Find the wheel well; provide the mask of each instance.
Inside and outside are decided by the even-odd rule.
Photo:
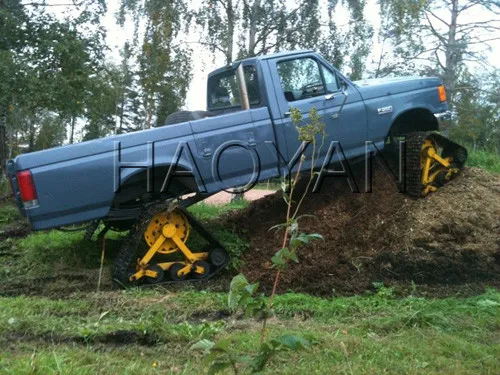
[[[393,122],[389,131],[388,136],[397,136],[406,134],[417,131],[428,131],[439,130],[439,125],[437,120],[433,114],[429,110],[422,108],[418,108],[409,110],[399,115]]]
[[[148,192],[148,182],[147,184],[148,175],[146,170],[142,170],[134,174],[122,183],[119,189],[115,194],[112,207],[117,208],[135,206],[139,203],[159,199],[163,199],[173,197],[177,197],[189,193],[198,192],[198,187],[194,175],[178,176],[173,176],[168,185],[162,192],[162,188],[167,176],[169,165],[166,166],[158,166],[152,169],[152,184],[149,185],[150,189]],[[177,167],[174,173],[187,172],[183,168]]]

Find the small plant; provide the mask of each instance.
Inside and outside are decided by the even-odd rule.
[[[303,119],[301,111],[293,107],[291,111],[291,118],[297,130],[303,153],[300,159],[295,177],[289,180],[283,179],[282,183],[283,197],[286,203],[286,221],[271,228],[283,230],[283,239],[281,248],[275,253],[271,260],[276,273],[271,294],[268,298],[262,293],[258,294],[259,283],[251,284],[242,273],[234,277],[231,283],[228,299],[228,308],[234,313],[241,310],[246,318],[262,319],[259,350],[253,355],[243,355],[232,350],[231,339],[225,339],[216,343],[208,340],[202,340],[192,346],[192,350],[202,350],[206,355],[206,361],[209,366],[208,374],[214,374],[227,369],[232,369],[235,375],[243,371],[255,374],[262,372],[273,356],[282,351],[294,351],[306,349],[311,345],[310,341],[304,338],[288,334],[267,340],[267,320],[274,315],[273,303],[280,280],[280,276],[286,269],[290,262],[300,263],[298,253],[300,249],[314,240],[323,239],[322,235],[315,233],[310,234],[302,232],[299,224],[300,220],[311,215],[299,215],[301,206],[310,189],[312,183],[317,174],[314,167],[325,137],[325,127],[315,107],[309,112],[309,124],[301,125]],[[305,153],[307,146],[312,146],[311,159],[311,167],[305,189],[298,194],[297,187],[303,165],[306,159]]]

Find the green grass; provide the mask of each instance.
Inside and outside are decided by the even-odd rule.
[[[239,314],[231,315],[227,307],[228,294],[209,291],[193,291],[189,286],[185,288],[92,292],[82,292],[44,293],[52,297],[34,296],[0,297],[0,374],[206,374],[207,366],[201,353],[190,350],[191,345],[202,339],[217,341],[226,337],[232,341],[231,350],[241,356],[254,353],[258,350],[260,321],[243,319]],[[270,338],[285,334],[295,334],[313,341],[312,347],[302,352],[281,353],[270,362],[265,374],[496,374],[500,364],[500,290],[490,289],[476,297],[434,299],[411,296],[397,300],[392,289],[377,283],[375,293],[350,297],[321,298],[291,293],[277,296],[275,300],[276,316],[268,321]],[[33,233],[23,239],[6,239],[0,245],[0,252],[7,251],[14,255],[0,258],[0,281],[6,285],[16,280],[28,277],[36,281],[49,273],[99,268],[100,243],[83,241],[83,232],[46,231]],[[248,202],[239,202],[223,206],[196,205],[190,208],[194,215],[206,222],[212,232],[236,257],[248,248],[248,243],[237,234],[214,219],[233,210],[245,207]],[[0,206],[0,217],[11,223],[19,219],[12,207]],[[120,234],[112,234],[107,246],[110,256],[120,246]],[[202,241],[193,234],[191,241]]]
[[[19,213],[18,209],[13,204],[0,202],[0,230],[6,226],[20,220],[21,219],[21,215]]]
[[[150,373],[203,373],[205,367],[201,354],[188,350],[191,345],[201,339],[215,340],[231,337],[233,351],[243,355],[257,350],[259,322],[226,315],[226,293],[197,292],[134,291],[81,294],[65,300],[31,297],[0,298],[0,341],[10,342],[0,353],[0,374],[55,373],[71,374]],[[410,297],[398,300],[381,293],[369,296],[323,299],[297,294],[287,294],[276,297],[277,316],[270,321],[270,338],[287,332],[312,339],[315,344],[310,349],[299,353],[281,354],[272,361],[266,374],[329,374],[333,373],[373,374],[378,373],[401,374],[495,374],[500,362],[500,313],[500,292],[491,288],[480,296],[463,299],[450,298],[437,300]],[[130,332],[132,342],[128,345],[111,344],[109,339],[124,331]],[[133,334],[149,338],[148,345],[134,344]]]
[[[209,220],[236,210],[242,209],[248,206],[249,202],[243,199],[239,200],[225,204],[217,205],[212,205],[202,202],[201,202],[189,207],[189,211],[196,217],[200,220],[204,221]]]
[[[478,151],[470,151],[467,163],[470,166],[479,167],[495,173],[500,173],[500,155],[489,151],[480,150]]]
[[[8,179],[6,178],[0,178],[0,197],[4,197],[9,195],[12,194],[12,190]]]

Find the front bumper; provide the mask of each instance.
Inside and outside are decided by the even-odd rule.
[[[439,131],[447,133],[449,130],[452,120],[452,112],[448,110],[447,111],[439,113],[434,114],[438,122],[439,127]]]

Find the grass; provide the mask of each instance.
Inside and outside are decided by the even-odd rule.
[[[75,295],[71,299],[61,300],[33,297],[0,298],[0,341],[10,342],[0,353],[0,374],[57,373],[71,374],[150,373],[166,373],[185,374],[202,373],[205,367],[200,354],[189,350],[191,345],[201,339],[232,338],[234,352],[247,353],[257,349],[258,322],[241,320],[239,316],[227,316],[225,293],[183,291],[174,293],[163,290],[134,290],[126,292],[112,292]],[[270,321],[271,336],[287,333],[294,333],[313,340],[315,344],[310,350],[289,356],[283,353],[272,362],[266,373],[273,374],[337,373],[372,374],[376,373],[411,374],[434,373],[447,374],[494,374],[500,364],[500,344],[498,337],[500,326],[500,292],[490,289],[480,296],[463,299],[450,298],[438,300],[409,297],[399,300],[387,297],[384,293],[344,298],[322,299],[300,294],[287,294],[276,297],[277,316]],[[126,332],[125,342],[116,341],[119,332]]]
[[[238,200],[225,204],[216,205],[212,205],[202,202],[196,204],[190,207],[189,206],[189,211],[200,220],[204,221],[212,219],[219,216],[224,215],[232,211],[242,209],[248,206],[249,202],[243,199],[242,200]]]
[[[64,292],[42,293],[49,296],[22,296],[0,296],[0,374],[204,374],[207,368],[201,353],[190,350],[191,345],[202,339],[217,340],[227,338],[232,340],[231,350],[240,355],[257,352],[260,322],[229,314],[226,293],[193,290],[192,285],[183,288],[93,292],[79,292],[77,285],[67,285]],[[315,344],[308,350],[295,353],[281,353],[273,359],[265,374],[496,374],[500,364],[500,290],[490,289],[476,297],[435,299],[410,296],[398,299],[391,288],[377,283],[375,292],[351,297],[322,298],[292,293],[277,296],[275,300],[276,316],[268,322],[270,338],[286,333],[306,337]],[[70,271],[74,269],[95,271],[99,266],[100,243],[83,241],[83,232],[46,231],[33,233],[23,239],[6,239],[0,243],[0,254],[5,251],[12,255],[0,256],[0,281],[5,285],[26,277],[40,281],[44,275]],[[235,256],[248,249],[248,243],[217,220],[208,224],[215,235]],[[245,201],[222,206],[195,205],[189,210],[204,222],[247,206]],[[1,205],[0,216],[7,225],[20,220],[16,210],[8,205]],[[107,249],[110,260],[120,245],[120,234],[112,234]],[[193,235],[192,241],[200,241]]]
[[[469,166],[473,166],[482,168],[495,173],[500,173],[500,155],[489,151],[480,150],[478,151],[469,151],[469,157],[467,163]]]
[[[1,203],[0,201],[0,230],[2,230],[5,226],[21,219],[21,215],[19,213],[18,208],[13,205],[9,203]]]

